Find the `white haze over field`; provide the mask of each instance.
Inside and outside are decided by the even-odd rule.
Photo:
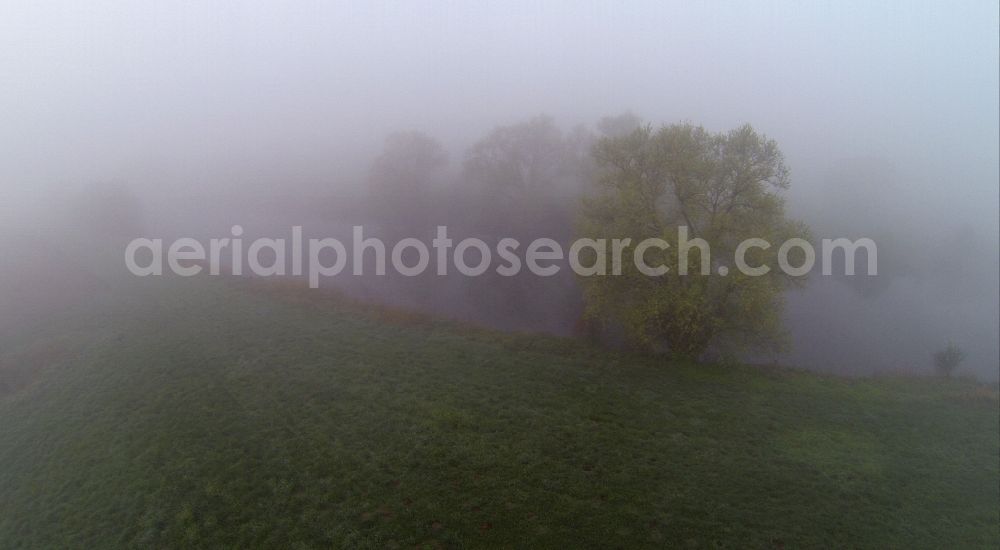
[[[965,370],[994,381],[1000,371],[998,278],[1000,157],[999,16],[996,2],[606,2],[488,3],[172,2],[5,2],[0,8],[0,242],[0,304],[49,279],[25,276],[72,247],[26,252],[24,235],[43,235],[46,248],[64,231],[80,237],[66,206],[95,184],[115,182],[133,189],[145,213],[168,231],[219,229],[238,222],[257,234],[281,223],[234,217],[244,205],[285,197],[361,197],[370,163],[392,131],[418,129],[438,139],[448,151],[451,170],[457,172],[467,148],[493,128],[548,113],[564,130],[629,110],[655,125],[686,120],[718,132],[747,122],[779,142],[791,170],[790,213],[811,225],[816,238],[870,236],[880,244],[878,282],[814,277],[806,289],[790,293],[787,315],[794,345],[782,363],[852,374],[892,371],[928,372],[930,354],[952,339],[968,352]]]

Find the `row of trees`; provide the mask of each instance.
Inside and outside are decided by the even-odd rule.
[[[418,233],[444,222],[481,237],[511,236],[525,240],[543,236],[565,241],[578,237],[613,239],[630,237],[633,246],[647,237],[660,237],[672,245],[665,250],[649,250],[648,265],[676,265],[678,227],[687,227],[690,238],[703,239],[711,251],[711,273],[682,275],[675,269],[658,278],[641,274],[630,262],[623,262],[621,276],[562,280],[568,298],[557,304],[535,293],[538,282],[527,277],[508,280],[496,276],[479,282],[478,297],[491,312],[500,306],[523,310],[525,315],[551,315],[554,309],[567,318],[584,316],[586,326],[644,349],[698,357],[710,351],[778,346],[782,341],[781,319],[782,291],[798,282],[777,270],[776,246],[750,251],[748,263],[773,267],[767,276],[750,277],[730,268],[725,276],[717,269],[731,260],[737,243],[755,236],[777,244],[791,237],[808,237],[807,227],[787,218],[781,192],[789,187],[789,173],[777,144],[748,126],[718,134],[690,124],[674,124],[655,129],[629,113],[600,120],[595,132],[584,129],[563,132],[548,117],[538,117],[519,124],[497,128],[467,150],[456,186],[437,185],[445,176],[447,157],[439,142],[419,132],[393,134],[372,166],[370,186],[382,219],[401,232]],[[693,253],[694,266],[703,259]]]
[[[481,231],[492,232],[509,231],[511,227],[526,226],[538,229],[535,222],[558,210],[572,211],[572,202],[581,193],[583,184],[590,179],[590,150],[596,138],[581,128],[565,134],[549,117],[540,116],[521,123],[496,128],[469,148],[462,163],[457,185],[442,189],[441,182],[446,180],[447,154],[438,141],[420,132],[400,132],[389,136],[380,155],[373,162],[369,177],[369,186],[378,211],[383,217],[396,219],[397,225],[420,227],[437,213],[434,208],[459,203],[472,209],[465,218],[473,218]],[[446,213],[453,223],[457,213],[451,209]]]
[[[382,229],[383,238],[432,235],[436,224],[450,225],[453,236],[514,237],[524,243],[543,235],[566,243],[577,237],[608,240],[630,238],[633,244],[653,236],[668,242],[667,250],[649,249],[646,264],[675,266],[664,275],[650,278],[628,261],[622,262],[620,276],[574,278],[568,270],[549,280],[526,273],[506,278],[490,270],[480,278],[395,278],[388,286],[407,299],[406,305],[477,319],[507,328],[580,332],[644,349],[697,357],[705,353],[779,348],[783,342],[782,301],[784,290],[803,283],[775,268],[777,246],[749,249],[749,265],[771,267],[767,275],[749,278],[730,265],[737,243],[754,236],[777,244],[792,236],[808,237],[808,228],[788,218],[781,195],[789,185],[789,172],[777,144],[748,126],[717,134],[687,123],[653,128],[629,113],[600,120],[592,130],[580,127],[564,133],[549,117],[538,117],[492,130],[467,150],[457,171],[448,171],[448,156],[440,143],[420,131],[391,134],[370,169],[371,200],[363,221]],[[103,184],[75,197],[67,216],[75,227],[116,242],[141,234],[144,223],[140,201],[124,184]],[[690,250],[691,275],[678,273],[678,227],[686,227],[688,238],[702,240],[712,255],[703,259],[697,246]],[[936,370],[948,376],[965,359],[962,350],[951,343],[932,357]],[[708,264],[708,274],[701,275],[702,259]]]

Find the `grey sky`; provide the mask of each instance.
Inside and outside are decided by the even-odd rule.
[[[326,147],[364,147],[396,128],[419,127],[457,143],[480,135],[491,126],[542,111],[568,121],[585,121],[627,107],[654,121],[685,119],[722,129],[747,120],[780,140],[794,168],[832,157],[873,156],[976,172],[969,164],[991,167],[995,184],[998,142],[997,8],[994,2],[673,3],[525,3],[396,3],[376,6],[320,3],[202,2],[174,3],[65,1],[8,3],[0,20],[0,139],[12,161],[4,162],[4,178],[54,184],[69,178],[145,178],[149,169],[221,163],[220,157],[267,160],[295,155],[312,162],[330,156]],[[970,207],[996,198],[996,186],[981,185],[967,193]]]

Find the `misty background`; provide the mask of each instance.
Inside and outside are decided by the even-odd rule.
[[[428,239],[435,224],[448,224],[453,236],[572,236],[572,211],[587,186],[582,176],[549,197],[553,210],[536,212],[535,225],[488,219],[487,199],[468,175],[469,151],[494,131],[548,115],[562,142],[583,152],[604,117],[630,111],[653,125],[687,120],[718,132],[748,123],[778,142],[791,169],[790,215],[811,225],[815,239],[870,236],[879,246],[879,277],[812,277],[806,289],[789,292],[786,316],[793,346],[777,362],[840,373],[931,372],[930,354],[952,339],[968,352],[964,371],[995,381],[1000,373],[998,190],[1000,177],[998,9],[994,2],[887,2],[703,4],[553,2],[548,4],[398,3],[371,5],[241,2],[162,4],[66,1],[5,3],[0,18],[0,330],[22,330],[57,310],[116,288],[105,272],[124,273],[123,244],[132,237],[227,237],[230,225],[241,224],[253,236],[285,237],[290,225],[303,225],[309,234],[344,238],[352,224],[363,223],[375,235],[390,237],[409,229]],[[581,304],[570,275],[488,294],[496,281],[360,281],[343,273],[329,283],[364,299],[384,301],[509,329],[573,334]],[[408,225],[372,191],[372,168],[391,134],[417,130],[439,141],[447,160],[436,175],[426,201]],[[513,292],[544,297],[509,311],[497,309]]]

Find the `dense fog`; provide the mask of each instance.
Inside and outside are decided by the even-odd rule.
[[[237,223],[251,236],[285,237],[294,224],[311,235],[349,239],[352,224],[390,240],[411,236],[430,240],[437,225],[448,225],[454,236],[573,239],[575,209],[590,186],[587,156],[594,140],[633,120],[654,125],[687,121],[717,132],[748,123],[779,143],[790,171],[789,214],[811,226],[814,239],[871,237],[878,245],[878,277],[812,276],[803,289],[790,291],[785,315],[792,345],[784,355],[745,358],[854,375],[891,372],[931,373],[930,355],[951,340],[968,352],[964,372],[995,381],[1000,371],[998,104],[998,14],[995,2],[905,2],[646,4],[546,3],[441,6],[244,2],[169,4],[64,1],[6,5],[0,27],[0,330],[22,330],[53,312],[114,289],[116,277],[127,276],[121,250],[132,237],[226,237]],[[360,298],[414,308],[508,330],[578,334],[581,299],[571,272],[547,279],[353,277],[347,272],[323,282]],[[540,155],[552,145],[560,171],[542,176],[549,186],[543,202],[491,195],[490,173],[479,168],[479,154],[509,139]],[[385,159],[398,142],[436,148],[406,195],[381,183],[399,177]]]

